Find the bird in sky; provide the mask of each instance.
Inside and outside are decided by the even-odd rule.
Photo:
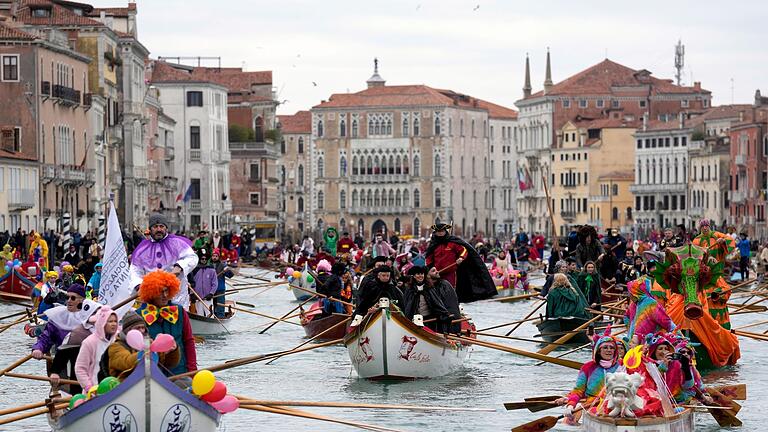
[[[473,9],[473,11],[477,11],[480,7],[479,3],[478,5],[476,5]]]
[[[312,83],[314,87],[315,86],[316,88],[317,84],[317,83],[313,81]]]

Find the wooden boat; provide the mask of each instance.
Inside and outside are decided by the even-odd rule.
[[[559,338],[568,332],[584,324],[589,319],[574,317],[561,317],[557,318],[545,318],[540,322],[536,323],[541,338],[547,342],[554,342]],[[589,342],[589,338],[586,331],[576,333],[567,343],[578,344],[584,344]]]
[[[449,341],[442,336],[416,325],[402,314],[396,307],[390,307],[388,299],[382,299],[377,309],[366,316],[360,325],[345,337],[344,343],[347,348],[350,359],[359,377],[374,380],[398,380],[437,377],[449,374],[462,367],[463,363],[470,351],[470,345]]]
[[[684,411],[669,417],[616,418],[602,416],[598,416],[585,410],[581,418],[582,424],[582,430],[589,432],[691,432],[695,431],[695,418],[692,409],[686,409]]]
[[[212,316],[205,316],[194,313],[190,311],[188,313],[192,330],[194,335],[216,335],[228,332],[228,329],[231,322],[235,315],[236,310],[233,308],[236,304],[232,301],[227,301],[224,303],[225,311],[225,317],[217,319]]]
[[[13,268],[0,278],[0,298],[3,298],[15,300],[30,299],[34,288],[37,282],[32,279],[25,273],[23,271]],[[3,294],[10,294],[4,297]]]
[[[313,338],[324,331],[332,327],[335,327],[333,329],[324,334],[316,340],[333,340],[343,338],[346,334],[347,324],[338,324],[348,319],[347,316],[340,314],[325,316],[326,317],[315,316],[310,319],[306,319],[304,315],[301,318],[301,323],[308,338]]]
[[[145,357],[140,360],[135,369],[122,383],[109,392],[89,400],[57,417],[49,417],[49,422],[54,432],[105,431],[129,431],[133,432],[176,431],[202,432],[217,430],[221,414],[207,403],[178,387],[165,377],[154,361],[148,363],[144,361]]]

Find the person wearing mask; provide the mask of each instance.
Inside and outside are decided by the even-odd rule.
[[[592,309],[600,310],[601,298],[601,291],[600,276],[597,270],[594,262],[588,261],[584,267],[584,272],[580,274],[577,279],[579,288],[587,301],[587,303]]]

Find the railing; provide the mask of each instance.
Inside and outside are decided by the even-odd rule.
[[[201,150],[199,149],[191,149],[189,155],[189,160],[192,161],[201,161]]]
[[[191,199],[190,202],[189,206],[190,210],[198,210],[198,211],[202,209],[201,200],[199,199]]]
[[[746,193],[743,191],[731,191],[730,196],[731,203],[732,202],[737,203],[741,203],[745,201],[746,199]]]
[[[570,183],[572,184],[563,184],[562,187],[566,189],[573,189],[577,187],[577,186],[578,185]]]
[[[57,181],[63,184],[72,184],[85,183],[86,179],[86,174],[85,170],[76,166],[70,165],[65,165],[63,166],[57,166]]]
[[[173,160],[175,157],[175,148],[172,146],[165,146],[167,147],[163,147],[164,151],[164,159],[168,161]]]
[[[51,85],[50,81],[42,81],[41,84],[41,94],[48,96],[52,95],[51,94]]]
[[[53,85],[53,97],[58,98],[66,102],[73,104],[81,104],[81,92],[72,88],[60,85]]]
[[[571,220],[576,218],[576,213],[573,211],[561,211],[560,214],[563,219]]]
[[[351,207],[347,209],[349,214],[364,215],[394,214],[404,214],[409,212],[413,210],[413,209],[409,207],[397,206],[389,207],[391,206],[381,206],[363,207],[360,206],[356,207]]]
[[[36,190],[32,189],[8,189],[7,200],[9,210],[26,210],[34,207],[36,200]]]
[[[44,183],[48,183],[56,178],[56,165],[46,164],[41,166],[41,181]]]
[[[694,217],[702,217],[704,213],[704,209],[700,207],[692,207],[688,209],[688,215]]]
[[[677,183],[675,184],[634,184],[630,185],[630,192],[636,193],[639,192],[684,192],[687,184],[681,183]]]
[[[224,201],[222,205],[222,210],[225,212],[231,212],[232,210],[232,201],[228,200],[226,201]]]
[[[351,182],[354,183],[401,183],[408,182],[410,177],[408,174],[360,174],[350,176]]]
[[[85,93],[83,96],[83,105],[87,106],[91,106],[92,104],[92,93]]]
[[[211,151],[211,162],[214,163],[226,163],[230,161],[231,160],[231,156],[229,151],[226,151],[215,150]]]
[[[177,179],[173,177],[168,176],[164,176],[162,180],[163,180],[163,188],[167,190],[174,190],[177,186]]]
[[[248,179],[249,182],[257,183],[261,183],[262,181],[261,177],[253,177],[249,176]]]

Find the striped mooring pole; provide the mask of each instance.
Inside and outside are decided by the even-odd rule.
[[[68,249],[71,242],[70,225],[71,218],[69,213],[64,213],[62,219],[63,242],[63,246],[65,253]]]
[[[106,224],[104,215],[103,214],[98,216],[98,225],[97,234],[98,244],[104,249],[105,243]]]

